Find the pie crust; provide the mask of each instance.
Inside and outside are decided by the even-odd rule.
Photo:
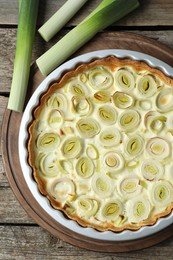
[[[165,74],[159,69],[151,67],[143,61],[137,61],[129,59],[120,59],[113,56],[104,58],[94,60],[89,63],[80,64],[74,69],[65,73],[57,82],[52,82],[46,92],[41,96],[38,106],[33,109],[33,119],[29,127],[28,152],[28,160],[33,172],[33,176],[41,193],[48,198],[53,208],[62,211],[67,218],[75,220],[84,227],[91,227],[100,231],[110,230],[117,232],[125,230],[137,230],[143,226],[152,225],[160,218],[166,216],[173,210],[173,163],[172,159],[173,143],[173,79]]]

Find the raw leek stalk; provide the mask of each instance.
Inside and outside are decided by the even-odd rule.
[[[44,40],[48,42],[57,32],[61,30],[61,29],[77,12],[87,1],[88,0],[80,0],[76,1],[72,0],[68,0],[52,17],[41,27],[40,27],[38,31],[43,38]]]
[[[121,18],[129,13],[139,6],[139,2],[136,0],[127,1],[125,0],[104,0],[104,4],[99,8],[97,6],[98,11],[93,13],[89,18],[87,18],[76,27],[67,34],[57,43],[40,57],[38,58],[36,62],[39,68],[43,75],[47,75],[58,66],[63,62],[71,55],[92,38],[100,31],[104,29]]]
[[[14,110],[20,113],[23,109],[27,88],[29,78],[32,49],[34,40],[35,32],[37,17],[38,10],[39,0],[29,0],[20,2],[19,20],[18,25],[17,33],[16,50],[14,64],[14,68],[12,82],[10,95],[8,105],[8,109]]]

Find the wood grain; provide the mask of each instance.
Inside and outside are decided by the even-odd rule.
[[[0,226],[0,233],[2,238],[0,245],[0,259],[5,260],[36,260],[56,260],[95,260],[125,260],[129,259],[146,260],[150,259],[153,260],[164,260],[162,259],[172,260],[172,257],[170,248],[173,247],[173,239],[169,239],[161,244],[156,245],[150,248],[134,252],[130,254],[125,252],[123,253],[105,253],[89,251],[85,249],[81,249],[73,246],[53,236],[49,233],[41,228],[37,226],[17,226],[10,225],[6,226]]]
[[[33,220],[27,215],[15,197],[10,187],[5,174],[1,156],[1,149],[0,151],[0,259],[4,260],[8,259],[13,260],[25,260],[36,259],[47,260],[51,259],[66,260],[85,260],[100,259],[109,260],[144,259],[159,260],[166,259],[171,260],[173,253],[173,237],[163,242],[149,248],[129,253],[97,253],[73,246],[53,236],[42,228],[37,226]],[[172,31],[173,21],[172,17],[173,9],[173,0],[140,0],[141,4],[140,8],[121,20],[100,35],[109,42],[114,40],[114,31],[126,30],[131,31],[144,35],[163,43],[173,48],[173,35]],[[13,63],[15,47],[16,31],[18,11],[18,0],[0,0],[0,95],[0,126],[1,124],[3,115],[7,102],[9,93],[13,68]],[[101,0],[90,0],[72,20],[68,24],[66,29],[61,31],[49,44],[45,43],[37,34],[33,54],[33,61],[58,40],[70,29],[81,21]],[[38,27],[44,23],[66,0],[40,0],[39,16],[38,21]]]
[[[155,234],[149,237],[134,241],[113,242],[109,241],[101,241],[93,239],[89,239],[82,235],[77,234],[61,225],[50,217],[38,204],[30,192],[26,184],[20,167],[18,155],[18,135],[20,122],[22,114],[6,110],[3,122],[2,137],[3,161],[4,159],[6,173],[10,184],[19,201],[30,216],[41,226],[47,230],[52,234],[71,244],[87,249],[108,252],[115,252],[130,251],[148,247],[157,243],[171,236],[171,232],[173,231],[173,226],[161,231],[160,234]],[[138,50],[155,56],[173,66],[173,50],[164,45],[150,39],[135,34],[127,33],[114,33],[113,36],[116,36],[114,40],[108,42],[106,37],[102,38],[100,34],[88,45],[79,50],[78,54],[85,53],[97,49],[114,48],[127,49],[127,47],[132,50]],[[34,90],[42,79],[41,74],[34,65],[31,71],[32,78],[30,82],[29,89]],[[11,203],[9,199],[9,205]]]
[[[116,23],[116,26],[156,26],[160,25],[169,26],[173,25],[172,15],[173,11],[173,2],[169,0],[139,0],[141,6],[136,10],[120,21]],[[1,0],[0,15],[0,24],[9,25],[16,25],[18,20],[18,0]],[[49,17],[65,3],[65,0],[51,0],[47,1],[45,0],[41,0],[40,3],[38,19],[38,26],[42,25]],[[74,26],[83,20],[100,2],[100,0],[94,0],[96,1],[89,0],[83,7],[68,24],[67,26]]]

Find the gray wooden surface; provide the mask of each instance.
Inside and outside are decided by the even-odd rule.
[[[69,260],[76,259],[80,260],[93,259],[117,260],[122,259],[155,259],[159,260],[166,259],[173,259],[173,237],[159,244],[149,248],[129,253],[104,253],[94,252],[78,248],[60,240],[38,226],[25,212],[16,199],[9,185],[5,174],[0,150],[0,260],[11,259],[19,260],[28,259],[52,259]],[[173,0],[141,0],[141,7],[136,11],[109,28],[104,32],[102,32],[103,37],[111,37],[114,31],[123,31],[134,32],[152,38],[173,48]],[[18,0],[0,0],[0,125],[2,124],[3,116],[7,103],[9,94],[13,68],[13,63],[15,48],[16,31],[18,10]],[[54,39],[49,43],[45,43],[37,34],[33,52],[33,61],[74,26],[80,22],[100,1],[98,0],[94,1],[90,0],[82,9]],[[64,0],[40,0],[40,9],[39,13],[38,26],[44,22],[56,10],[66,1]]]

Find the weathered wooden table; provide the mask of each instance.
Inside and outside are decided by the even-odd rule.
[[[108,253],[91,251],[74,246],[55,237],[46,230],[39,226],[24,210],[13,193],[7,180],[1,155],[0,160],[0,260],[11,259],[59,259],[63,260],[68,259],[137,259],[172,259],[173,251],[173,236],[160,243],[148,248],[130,252],[122,252]],[[108,28],[97,36],[86,46],[74,55],[92,50],[103,48],[112,48],[114,41],[117,48],[118,44],[117,33],[134,33],[139,35],[139,36],[133,35],[134,40],[140,38],[140,40],[135,42],[135,47],[127,42],[124,46],[132,49],[136,48],[148,53],[153,51],[149,44],[154,44],[150,39],[155,41],[155,53],[159,56],[158,50],[163,47],[159,58],[167,59],[169,64],[173,66],[173,20],[172,16],[173,12],[173,0],[141,0],[141,6],[132,13],[117,23]],[[10,89],[13,67],[18,11],[18,0],[0,0],[0,120],[1,126],[6,108]],[[46,50],[62,37],[66,33],[79,23],[101,0],[90,1],[81,9],[81,10],[50,43],[45,43],[37,33],[33,53],[33,62]],[[61,0],[57,1],[53,0],[46,1],[40,0],[40,4],[38,22],[38,27],[44,23],[66,0]],[[147,47],[146,52],[146,46],[141,40],[141,36],[146,37]],[[102,39],[102,42],[98,39]]]

